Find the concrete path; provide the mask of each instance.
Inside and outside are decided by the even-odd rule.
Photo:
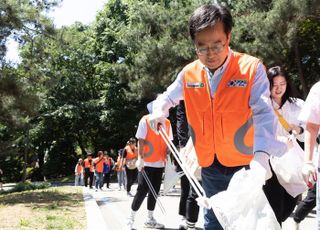
[[[132,197],[128,197],[124,190],[118,191],[117,184],[112,183],[109,189],[101,191],[95,192],[95,190],[84,188],[84,195],[88,216],[88,230],[95,230],[99,229],[112,230],[118,230],[125,229],[126,220],[130,212],[131,208]],[[158,222],[163,223],[167,230],[178,230],[180,219],[178,213],[178,209],[180,189],[177,186],[176,190],[172,190],[167,196],[160,196],[160,200],[164,207],[166,212],[164,215],[157,204],[154,215]],[[144,229],[143,224],[147,215],[146,198],[141,207],[137,213],[134,225],[134,229],[139,230]],[[314,211],[300,224],[300,230],[316,230],[316,216]],[[283,225],[283,230],[295,230],[294,223],[291,217]],[[196,226],[198,230],[202,229],[203,225],[203,214],[201,209],[199,216],[199,220]],[[134,185],[131,192],[134,194],[136,190],[136,185]],[[94,221],[95,225],[92,224]],[[86,203],[90,202],[90,204]]]

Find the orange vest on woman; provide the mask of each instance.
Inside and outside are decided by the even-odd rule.
[[[137,158],[137,153],[136,146],[134,150],[133,151],[129,145],[127,145],[126,147],[125,145],[126,154],[127,152],[126,158],[127,160],[131,160],[132,159]]]
[[[184,98],[188,122],[191,127],[192,136],[200,166],[207,167],[212,164],[216,155],[220,163],[225,166],[231,167],[244,165],[248,165],[253,156],[253,141],[252,112],[249,106],[250,94],[259,61],[260,60],[248,55],[234,52],[230,58],[230,61],[222,77],[214,97],[211,97],[209,84],[206,72],[202,63],[198,59],[184,68],[183,88]]]
[[[146,121],[147,127],[147,134],[144,140],[143,152],[144,154],[144,161],[149,162],[156,162],[161,160],[164,161],[166,157],[166,152],[167,148],[166,144],[162,138],[161,135],[157,135],[150,127],[148,123],[148,117],[151,115],[146,115],[143,117]],[[169,120],[167,119],[166,118],[165,125],[165,129],[168,136],[169,134],[171,125]]]

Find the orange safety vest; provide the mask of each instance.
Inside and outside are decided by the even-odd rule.
[[[202,63],[198,60],[191,63],[184,68],[183,89],[186,111],[188,122],[191,127],[192,136],[200,166],[207,167],[212,164],[216,154],[220,163],[225,166],[230,167],[248,165],[253,157],[253,142],[252,111],[249,105],[250,95],[251,90],[258,64],[260,60],[248,55],[234,52],[230,58],[230,61],[222,77],[216,92],[213,98],[211,97],[209,83],[207,78],[207,74]]]
[[[136,146],[133,151],[129,145],[127,145],[126,147],[125,145],[126,154],[127,152],[126,158],[127,160],[131,160],[132,159],[137,158],[137,155]]]
[[[77,164],[77,169],[76,170],[78,175],[82,173],[83,171],[83,166],[81,164]]]
[[[144,140],[143,152],[144,156],[144,161],[149,162],[156,162],[161,160],[164,161],[166,157],[166,151],[167,147],[166,144],[162,138],[161,135],[157,135],[150,127],[148,123],[148,119],[150,115],[151,114],[147,115],[146,115],[142,118],[146,120],[147,128],[147,134]],[[169,120],[167,119],[166,118],[165,125],[165,129],[168,136],[169,134],[171,125]]]
[[[90,168],[90,171],[93,172],[94,170],[92,163],[91,165],[88,158],[87,157],[84,161],[84,167],[86,168]],[[93,162],[93,159],[92,160]]]
[[[94,161],[96,165],[95,166],[95,171],[101,173],[103,172],[104,164],[105,160],[103,156],[101,159],[97,157]]]

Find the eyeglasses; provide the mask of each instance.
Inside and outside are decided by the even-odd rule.
[[[196,52],[200,55],[208,55],[209,51],[210,50],[215,53],[218,54],[222,52],[226,44],[225,42],[225,44],[217,43],[210,47],[197,47],[195,48]]]

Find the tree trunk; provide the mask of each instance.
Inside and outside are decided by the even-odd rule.
[[[22,182],[24,183],[26,181],[27,175],[27,158],[29,150],[29,129],[26,134],[26,141],[24,155],[24,162],[23,169]]]
[[[83,145],[81,135],[78,135],[77,140],[80,148],[82,152],[82,154],[85,158],[87,153]]]
[[[302,87],[303,95],[303,96],[305,99],[308,93],[308,90],[306,85],[304,77],[301,63],[301,59],[299,49],[297,37],[296,36],[294,43],[295,60],[297,65],[299,78],[300,78],[300,82]]]

